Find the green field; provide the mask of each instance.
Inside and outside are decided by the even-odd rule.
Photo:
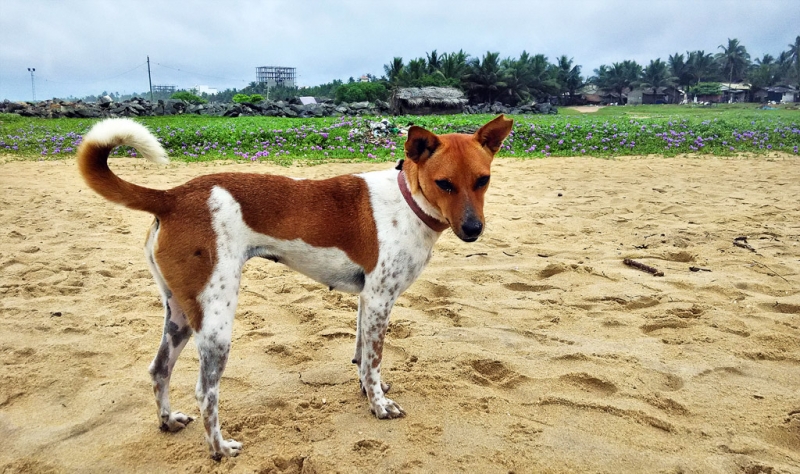
[[[734,156],[739,154],[781,152],[797,155],[800,144],[800,111],[788,108],[761,109],[751,104],[711,106],[642,106],[606,107],[594,113],[584,114],[561,107],[559,115],[514,116],[514,129],[499,156],[535,157],[558,156],[592,156],[605,158],[629,155],[654,155],[671,156],[688,153]],[[365,161],[386,161],[402,157],[403,135],[372,136],[370,125],[377,117],[350,117],[305,119],[262,117],[231,118],[183,115],[177,116],[136,118],[152,130],[174,160],[203,161],[222,159],[272,161],[280,164],[326,162],[336,160]],[[39,119],[0,114],[0,152],[7,156],[23,159],[63,159],[71,157],[86,131],[98,120],[78,119]],[[402,130],[412,124],[423,126],[437,133],[470,132],[494,117],[490,115],[388,116],[393,128]],[[135,156],[135,151],[121,148],[115,154]]]

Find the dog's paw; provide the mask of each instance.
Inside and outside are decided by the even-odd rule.
[[[375,400],[372,404],[371,411],[378,419],[391,419],[404,417],[406,414],[405,410],[397,403],[390,399],[384,397],[379,400]]]
[[[180,412],[173,412],[166,416],[162,416],[162,423],[160,427],[161,431],[168,432],[176,432],[181,430],[195,419]]]
[[[242,444],[232,439],[226,440],[221,440],[220,442],[219,451],[215,452],[211,455],[212,459],[219,461],[224,457],[233,457],[237,456],[240,452],[242,448]]]

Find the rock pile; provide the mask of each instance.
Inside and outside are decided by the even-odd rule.
[[[245,116],[309,117],[376,115],[386,115],[392,112],[390,104],[384,101],[335,104],[329,101],[319,103],[302,105],[298,98],[287,101],[264,101],[256,103],[218,103],[194,104],[180,100],[159,100],[154,103],[141,98],[135,98],[116,103],[107,95],[94,102],[72,101],[56,99],[34,102],[13,102],[6,100],[0,103],[0,113],[14,113],[24,116],[47,118],[97,118],[174,115],[189,114],[232,117]],[[547,103],[511,107],[499,103],[466,105],[464,112],[470,114],[482,113],[529,114],[548,114],[557,113],[556,108]]]

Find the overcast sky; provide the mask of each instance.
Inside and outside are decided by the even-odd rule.
[[[545,54],[551,61],[564,53],[581,65],[585,77],[600,65],[630,58],[644,64],[657,57],[666,60],[671,53],[700,49],[715,53],[730,38],[738,38],[754,59],[768,53],[776,56],[800,34],[800,0],[568,0],[542,1],[484,0],[480,1],[398,0],[391,1],[233,0],[203,1],[167,0],[0,0],[0,99],[30,100],[32,96],[30,68],[35,68],[36,98],[80,97],[105,91],[127,93],[148,91],[146,56],[150,56],[153,84],[177,85],[181,89],[204,84],[218,89],[241,88],[255,80],[256,66],[296,66],[299,85],[309,86],[365,74],[384,75],[383,66],[397,55],[407,61],[435,49],[440,53],[462,50],[475,57],[494,50],[504,57],[516,57],[523,51]]]

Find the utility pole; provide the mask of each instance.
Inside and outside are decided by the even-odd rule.
[[[149,55],[147,56],[148,76],[150,92],[150,101],[153,102],[153,95],[152,84],[150,68],[150,64]]]
[[[35,85],[34,76],[35,68],[28,68],[26,69],[30,72],[32,85],[32,99],[34,103],[36,99],[35,96]]]

